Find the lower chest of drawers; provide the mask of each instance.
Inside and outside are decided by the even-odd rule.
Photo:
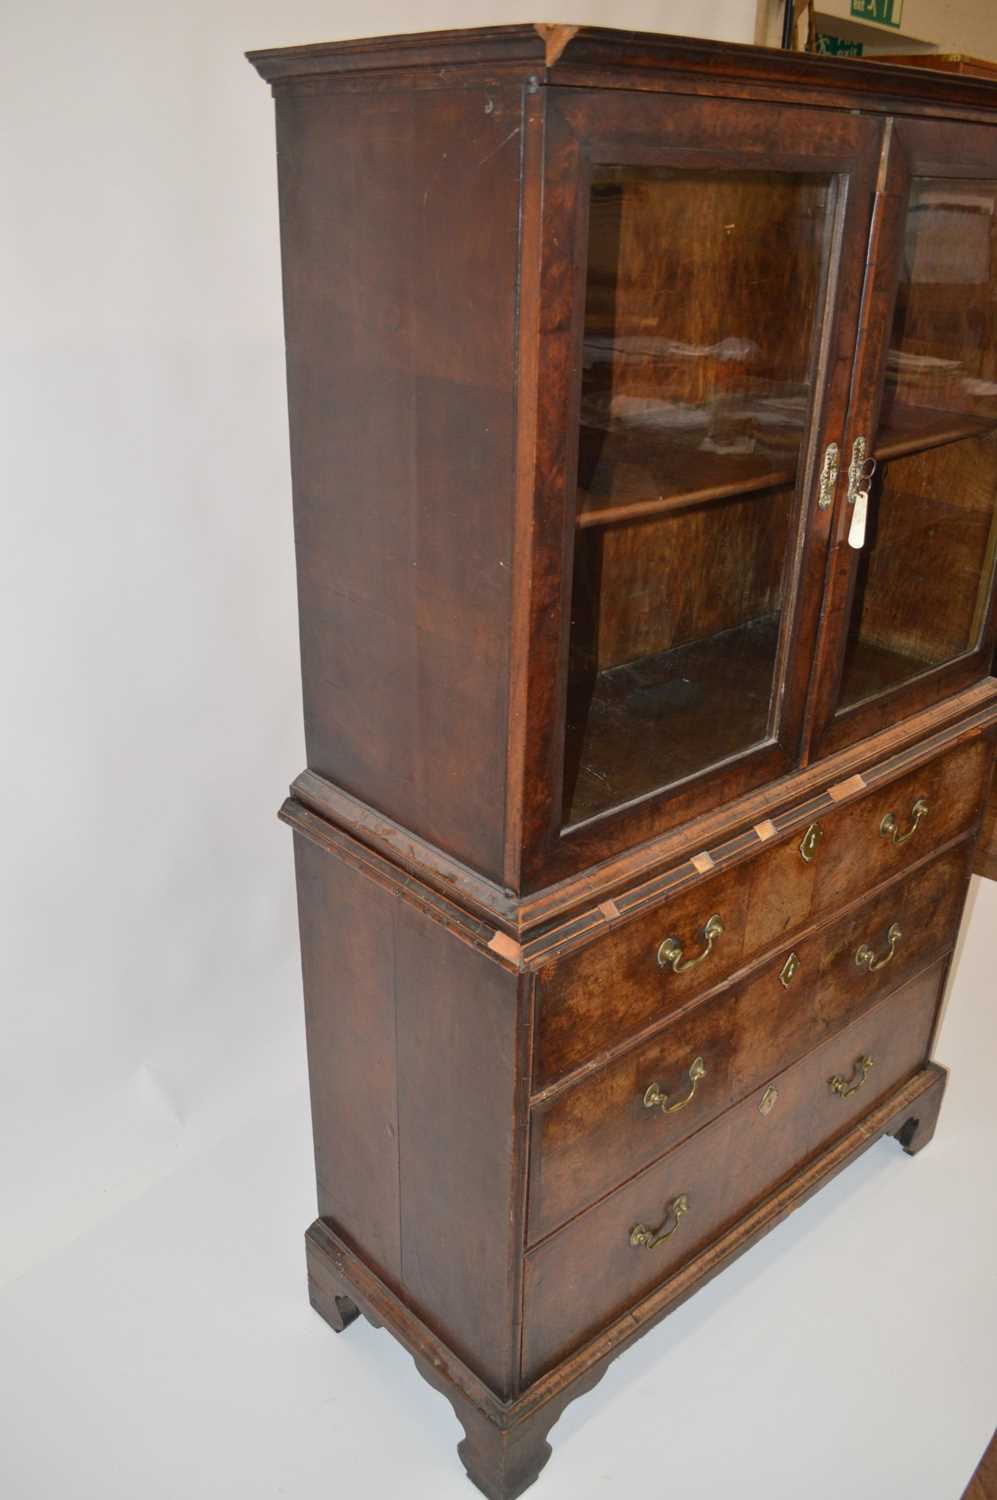
[[[521,1379],[527,1384],[541,1377],[699,1255],[926,1063],[969,877],[989,749],[976,741],[827,814],[737,866],[720,870],[538,970],[534,1008],[533,1089],[530,1103]]]
[[[763,1197],[921,1065],[929,1050],[945,976],[945,959],[900,986],[790,1067],[775,1074],[734,1106],[529,1250],[525,1259],[523,1379],[535,1380],[647,1294],[745,1214]]]
[[[940,1072],[925,1067],[949,956],[955,941],[993,747],[972,733],[920,758],[873,768],[786,810],[665,872],[601,901],[585,898],[562,923],[537,924],[525,946],[414,881],[301,806],[287,805],[294,826],[321,1238],[336,1240],[335,1259],[312,1267],[332,1288],[328,1312],[334,1323],[351,1297],[347,1261],[359,1256],[376,1282],[376,1316],[407,1338],[408,1319],[417,1320],[426,1349],[435,1339],[501,1402],[526,1402],[534,1381],[570,1380],[620,1328],[623,1337],[722,1254],[857,1139],[869,1141],[872,1115],[892,1121],[895,1099],[941,1098]]]
[[[665,1022],[535,1097],[531,1113],[528,1241],[531,1245],[736,1103],[776,1072],[805,1055],[888,993],[951,949],[958,929],[972,845],[965,840],[890,882],[837,917],[789,942],[738,978],[675,1011],[669,1010],[671,972],[649,967],[649,981],[659,989]]]

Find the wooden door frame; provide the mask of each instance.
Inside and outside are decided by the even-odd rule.
[[[521,891],[536,890],[685,821],[712,805],[787,774],[799,760],[806,694],[824,586],[833,511],[816,506],[820,457],[831,440],[841,446],[860,305],[859,279],[847,277],[848,264],[861,259],[867,241],[883,128],[880,117],[763,101],[553,88],[546,90],[538,285],[535,302],[537,419],[533,451],[527,687],[514,758],[520,773]],[[782,680],[778,735],[675,788],[652,793],[562,833],[561,806],[575,509],[581,342],[585,305],[588,187],[594,162],[829,174],[839,180],[816,343],[811,418],[798,472],[791,593],[786,601],[776,671]]]
[[[911,181],[915,177],[997,181],[997,128],[949,121],[897,119],[889,120],[871,230],[860,326],[842,460],[846,472],[856,437],[865,436],[871,453],[878,425],[900,268]],[[847,539],[851,516],[846,483],[839,486],[826,603],[817,652],[818,667],[807,715],[808,759],[824,757],[956,693],[989,675],[997,629],[997,593],[992,570],[988,614],[978,647],[881,694],[839,711],[837,707],[856,574],[862,552],[849,548]]]

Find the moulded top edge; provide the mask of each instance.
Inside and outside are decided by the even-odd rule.
[[[578,27],[548,27],[540,23],[397,34],[249,51],[245,55],[265,80],[272,82],[355,71],[467,65],[481,62],[516,61],[543,67],[547,59],[547,46],[544,33],[553,30],[576,32]]]
[[[586,26],[537,22],[502,26],[413,33],[251,51],[245,55],[266,81],[281,85],[322,77],[370,72],[404,72],[498,65],[521,68],[543,82],[569,81],[572,68],[694,73],[724,80],[820,88],[863,96],[873,101],[891,98],[967,106],[997,107],[997,81],[867,59],[830,57],[705,39]]]

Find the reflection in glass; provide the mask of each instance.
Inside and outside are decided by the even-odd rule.
[[[809,408],[817,324],[822,301],[833,194],[831,179],[814,175],[609,167],[598,170],[591,189],[564,789],[564,822],[571,824],[683,779],[765,741],[773,731],[778,696],[777,663],[782,613],[792,580],[796,474]]]
[[[874,446],[879,469],[871,491],[870,525],[854,588],[839,705],[847,707],[896,687],[977,647],[988,611],[997,529],[997,289],[994,261],[997,184],[960,179],[916,178],[912,185],[880,423]]]

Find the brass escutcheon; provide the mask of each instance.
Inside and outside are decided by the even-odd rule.
[[[881,821],[879,831],[881,836],[889,838],[894,846],[901,845],[914,836],[923,820],[929,812],[929,803],[923,798],[919,797],[912,805],[910,815],[911,823],[906,832],[900,834],[896,815],[891,811],[886,813]]]
[[[715,941],[724,933],[724,924],[720,915],[716,913],[709,917],[703,929],[703,935],[706,941],[705,949],[694,958],[682,962],[683,948],[675,937],[666,938],[660,945],[657,954],[657,961],[660,967],[671,967],[672,971],[677,974],[686,972],[705,960],[712,953]]]
[[[839,472],[839,449],[837,443],[833,442],[828,445],[825,453],[819,481],[819,490],[818,507],[826,510],[832,503]]]
[[[779,975],[780,982],[787,990],[801,967],[801,961],[794,950],[788,957]]]
[[[666,1114],[671,1114],[679,1111],[691,1103],[695,1095],[698,1082],[705,1077],[707,1072],[702,1056],[697,1056],[687,1069],[690,1087],[687,1093],[679,1099],[670,1103],[668,1094],[663,1094],[656,1082],[649,1085],[643,1096],[644,1107],[650,1109],[658,1107]]]
[[[819,822],[814,822],[807,828],[799,847],[802,859],[808,863],[813,861],[819,843],[823,836],[823,831]]]
[[[898,923],[894,922],[887,931],[888,950],[883,957],[877,959],[874,950],[867,944],[862,944],[855,953],[855,963],[861,968],[867,969],[870,973],[878,971],[889,964],[894,958],[898,944],[903,935],[902,930]]]
[[[861,1055],[856,1061],[850,1078],[846,1079],[840,1075],[836,1075],[828,1081],[830,1090],[833,1094],[843,1099],[847,1098],[854,1094],[864,1083],[874,1065],[874,1059],[868,1055]]]
[[[687,1194],[681,1194],[666,1208],[662,1225],[656,1230],[651,1230],[640,1224],[634,1225],[630,1232],[629,1238],[631,1246],[651,1250],[672,1236],[678,1230],[682,1218],[689,1209],[689,1200]],[[670,1217],[675,1220],[667,1230],[663,1227]]]
[[[868,481],[867,468],[868,463],[866,438],[860,434],[854,440],[848,474],[848,484],[847,497],[848,503],[854,505],[858,495]]]

